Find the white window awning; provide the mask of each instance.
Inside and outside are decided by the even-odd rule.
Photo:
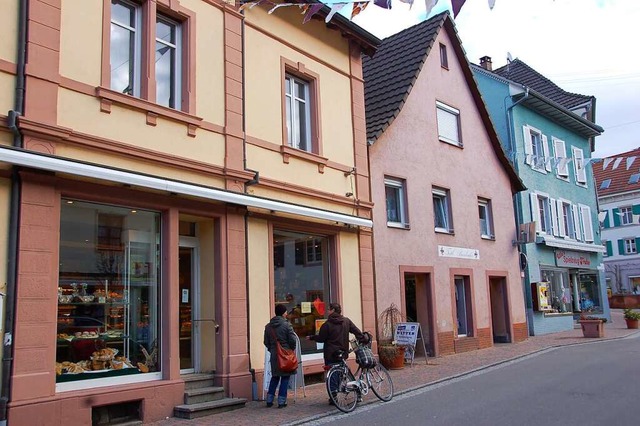
[[[543,243],[549,247],[553,247],[571,250],[587,252],[599,253],[603,253],[607,250],[604,246],[591,243],[586,243],[577,241],[558,239],[548,235],[544,236],[538,236],[536,242],[539,243]]]
[[[373,224],[372,220],[356,216],[259,197],[183,182],[131,172],[89,163],[82,162],[31,152],[16,148],[4,146],[0,146],[0,161],[10,164],[72,175],[92,178],[144,188],[164,191],[181,195],[193,196],[204,199],[219,201],[278,212],[303,216],[311,218],[371,228]]]

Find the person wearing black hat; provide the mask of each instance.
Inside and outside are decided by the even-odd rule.
[[[264,336],[264,344],[270,352],[270,363],[272,375],[269,385],[267,394],[266,403],[266,407],[272,407],[274,402],[276,389],[279,387],[278,396],[278,408],[283,408],[287,406],[287,393],[290,375],[296,373],[281,372],[278,367],[276,339],[284,349],[296,350],[296,337],[292,326],[287,320],[287,309],[285,305],[278,303],[275,307],[275,315],[265,327]]]

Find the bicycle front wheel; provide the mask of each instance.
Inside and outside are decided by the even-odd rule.
[[[381,400],[386,402],[392,399],[394,392],[393,383],[389,373],[379,362],[375,367],[368,369],[367,374],[369,385],[375,395]]]
[[[357,390],[352,386],[348,386],[349,376],[342,371],[342,369],[336,368],[329,371],[326,381],[327,391],[333,404],[341,411],[347,413],[353,411],[357,403]]]

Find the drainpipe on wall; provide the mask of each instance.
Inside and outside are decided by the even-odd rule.
[[[529,97],[529,87],[525,87],[525,95],[520,99],[509,106],[505,108],[506,120],[508,129],[509,149],[511,153],[516,154],[515,141],[515,127],[510,118],[513,118],[512,109]],[[532,322],[529,316],[529,310],[533,307],[530,295],[530,289],[525,288],[526,276],[522,278],[522,281],[523,294],[525,298],[525,307],[527,314],[525,317],[527,324],[529,335],[533,335]],[[519,193],[514,195],[514,200],[516,216],[516,229],[519,240],[520,237],[519,230],[519,226],[523,221],[522,201]],[[526,244],[518,244],[519,255],[522,254],[527,255]],[[514,157],[513,165],[517,175],[519,176],[518,159],[516,155]],[[526,274],[529,266],[522,272]],[[512,98],[509,95],[504,100]]]
[[[8,244],[7,274],[3,346],[2,359],[2,382],[0,390],[0,425],[4,426],[7,422],[7,407],[10,396],[13,355],[13,338],[16,294],[18,251],[18,238],[20,203],[20,184],[18,167],[13,166],[12,171],[10,199],[10,210]],[[24,115],[26,44],[27,18],[28,0],[19,0],[16,80],[14,100],[14,110],[8,111],[8,125],[13,134],[13,147],[22,148],[23,144],[23,137],[18,127],[17,121],[19,116]]]

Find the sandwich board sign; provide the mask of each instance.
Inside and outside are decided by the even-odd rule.
[[[415,356],[415,351],[418,339],[420,340],[422,345],[426,360],[428,365],[428,359],[425,344],[422,335],[420,323],[414,322],[409,322],[405,323],[398,323],[394,335],[394,339],[397,345],[402,345],[406,347],[405,354],[405,362],[409,362],[412,366]]]

